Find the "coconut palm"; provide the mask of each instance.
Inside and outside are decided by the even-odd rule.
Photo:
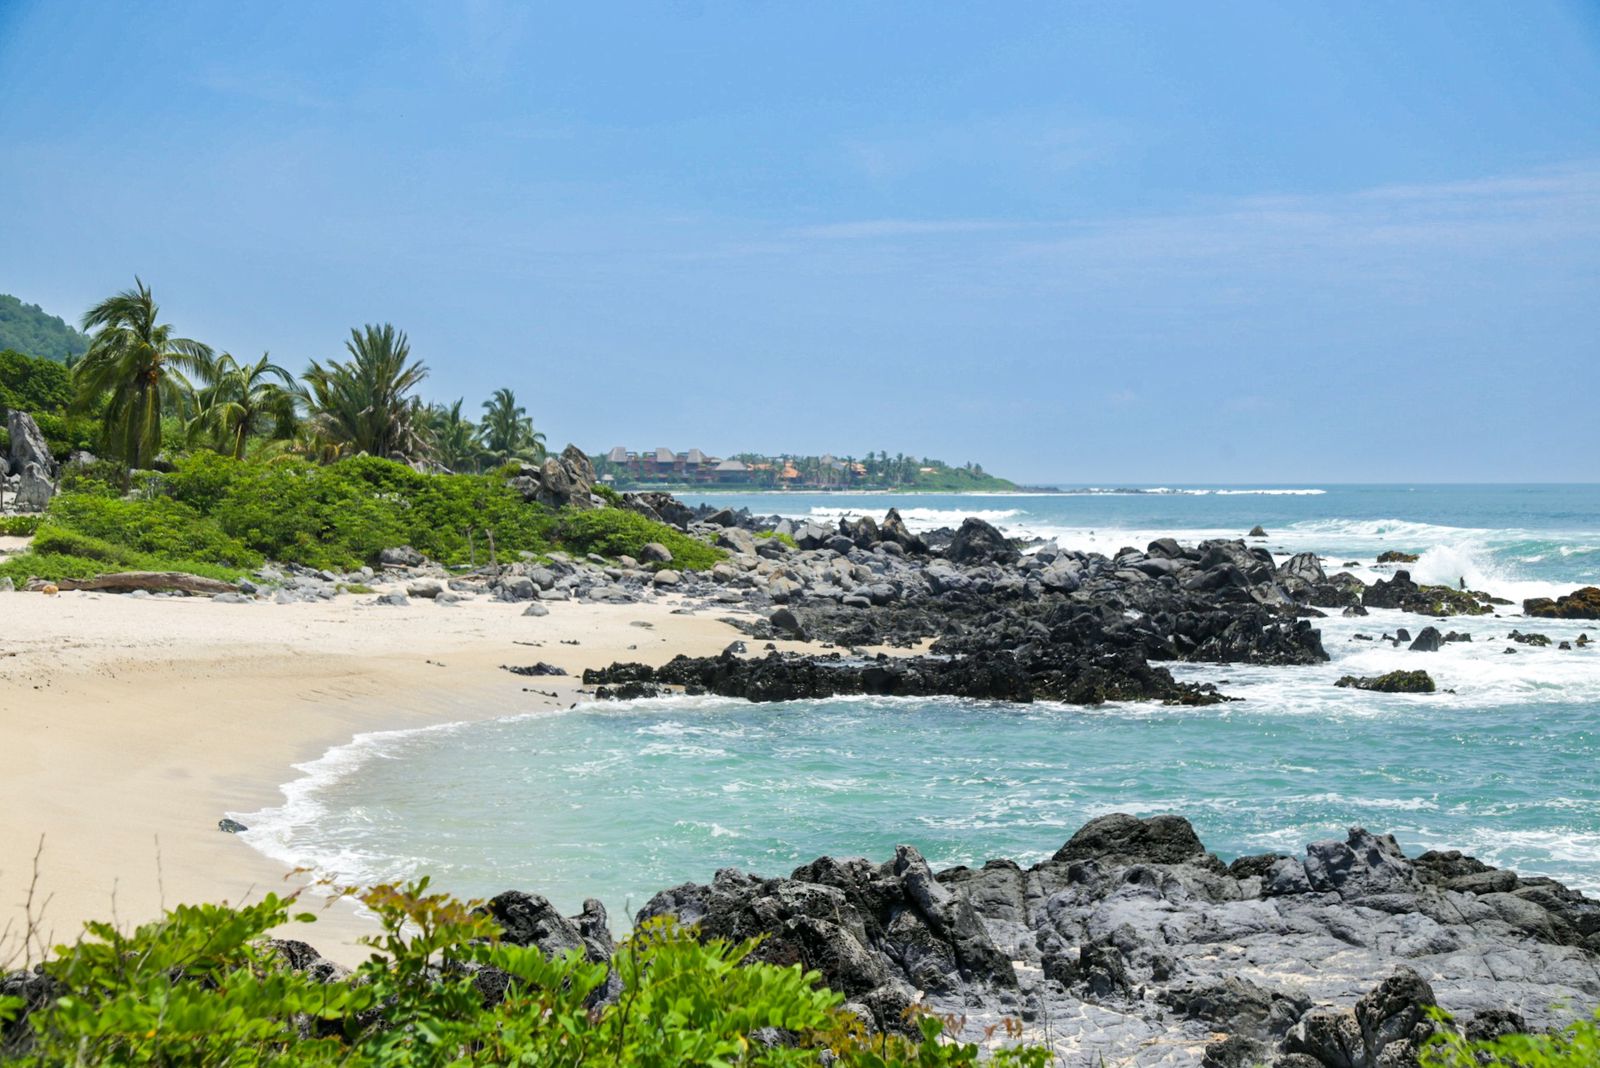
[[[545,436],[534,429],[533,423],[523,407],[517,404],[514,392],[507,387],[496,390],[489,401],[483,403],[485,414],[479,428],[481,439],[488,455],[501,464],[514,459],[540,461],[545,457]]]
[[[330,360],[326,365],[313,361],[304,375],[304,396],[317,453],[327,457],[364,453],[409,461],[425,457],[429,450],[425,408],[411,393],[429,374],[424,363],[411,360],[407,336],[389,324],[366,325],[363,331],[353,329],[346,346],[351,358],[347,361]]]
[[[162,413],[184,414],[190,387],[185,374],[203,370],[212,355],[209,347],[190,339],[173,337],[171,325],[158,323],[159,309],[149,288],[137,276],[135,287],[112,296],[91,308],[82,318],[82,329],[93,334],[88,350],[74,368],[75,408],[84,412],[101,406],[103,447],[135,470],[148,464],[162,449]]]
[[[445,467],[454,472],[479,469],[484,455],[479,436],[479,428],[462,416],[463,399],[459,398],[449,406],[435,405],[429,407],[428,420],[433,443],[434,458]]]
[[[224,353],[206,364],[201,373],[208,383],[196,391],[197,413],[190,422],[191,442],[208,436],[216,449],[237,459],[243,457],[252,439],[264,436],[275,441],[293,438],[298,420],[292,374],[285,369],[271,362],[268,353],[253,363],[241,364],[230,354]]]

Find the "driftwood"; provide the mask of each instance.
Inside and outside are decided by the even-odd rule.
[[[74,590],[97,591],[101,590],[118,591],[144,590],[148,591],[175,590],[196,594],[216,594],[236,592],[237,587],[232,583],[181,572],[134,572],[108,573],[87,579],[62,579],[55,584],[62,591]]]

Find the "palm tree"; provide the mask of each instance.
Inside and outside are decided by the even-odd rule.
[[[463,399],[459,398],[448,407],[441,405],[430,406],[428,413],[429,428],[432,436],[435,460],[454,472],[479,468],[484,452],[479,436],[479,428],[461,415]]]
[[[490,457],[502,464],[515,459],[542,461],[545,455],[545,436],[534,429],[533,423],[523,407],[518,405],[513,391],[508,388],[496,389],[489,401],[483,403],[485,414],[479,429],[484,448]]]
[[[135,287],[112,296],[91,308],[82,318],[82,329],[95,332],[88,349],[73,370],[76,410],[87,411],[104,402],[102,429],[104,448],[123,459],[129,470],[142,468],[160,452],[162,441],[161,421],[164,410],[182,414],[190,388],[184,373],[203,369],[212,356],[209,347],[188,338],[173,338],[171,325],[158,323],[159,309],[149,288],[137,276]]]
[[[363,453],[405,460],[420,459],[428,454],[426,410],[410,392],[427,377],[427,368],[419,361],[411,361],[407,336],[389,324],[366,325],[363,331],[352,329],[346,348],[352,358],[346,362],[331,360],[325,365],[313,360],[304,377],[304,400],[309,410],[317,451],[326,457]]]
[[[292,374],[270,361],[268,353],[252,364],[239,364],[231,354],[224,354],[208,362],[201,372],[208,384],[196,392],[198,412],[190,422],[191,441],[208,434],[217,450],[240,460],[252,439],[263,435],[275,440],[292,439],[298,420]]]

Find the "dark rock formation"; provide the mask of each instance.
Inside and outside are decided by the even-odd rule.
[[[1524,615],[1543,618],[1582,619],[1600,619],[1600,587],[1588,586],[1553,600],[1546,598],[1536,598],[1523,600]]]
[[[637,919],[671,914],[709,937],[762,938],[760,959],[817,969],[873,1027],[899,1027],[901,1009],[920,993],[932,1009],[964,1016],[971,1035],[1007,1016],[1020,1016],[1031,1037],[1053,1041],[1065,1062],[1179,1065],[1281,1064],[1322,1068],[1411,1064],[1432,1029],[1430,1005],[1498,1029],[1513,1026],[1503,1007],[1515,1003],[1538,1015],[1515,1024],[1544,1028],[1585,1010],[1600,994],[1600,904],[1546,880],[1526,880],[1456,853],[1407,858],[1391,838],[1354,828],[1346,839],[1312,844],[1303,860],[1284,856],[1244,858],[1225,869],[1181,818],[1114,815],[1087,824],[1047,861],[1025,868],[1005,859],[933,873],[918,852],[902,846],[888,862],[820,858],[779,879],[722,870],[709,885],[685,884],[654,896]]]
[[[1395,550],[1390,550],[1379,554],[1375,561],[1380,564],[1397,563],[1415,563],[1419,560],[1419,555]]]
[[[1459,614],[1480,615],[1491,612],[1493,601],[1485,594],[1434,585],[1422,586],[1412,581],[1409,572],[1400,569],[1389,581],[1379,580],[1366,590],[1362,603],[1369,608],[1388,608],[1434,616],[1443,616]]]
[[[1043,654],[1022,657],[1004,650],[957,657],[902,657],[848,658],[836,653],[824,656],[773,653],[750,660],[731,653],[701,658],[678,657],[656,670],[633,663],[585,671],[584,684],[606,686],[610,696],[617,696],[619,683],[645,683],[683,687],[689,693],[709,693],[761,702],[824,698],[841,695],[920,696],[942,695],[1026,703],[1038,699],[1090,705],[1112,700],[1158,700],[1175,704],[1204,705],[1226,700],[1214,687],[1176,683],[1165,669],[1153,667],[1133,652],[1077,659]]]
[[[596,480],[595,470],[588,456],[575,445],[569,444],[558,457],[547,457],[540,466],[522,465],[517,475],[509,480],[509,484],[527,500],[553,508],[570,507],[588,509],[604,505],[593,493]]]
[[[1016,561],[1020,555],[1017,550],[995,527],[980,519],[969,517],[964,520],[944,554],[947,559],[958,564],[1011,563]]]
[[[1359,677],[1348,675],[1341,677],[1335,686],[1388,693],[1435,693],[1436,685],[1426,671],[1416,670],[1414,671],[1396,671],[1373,677]]]

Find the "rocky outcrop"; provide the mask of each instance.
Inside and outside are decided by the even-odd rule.
[[[1016,561],[1020,555],[1016,548],[992,525],[974,516],[964,520],[944,554],[948,560],[961,565],[996,563],[1010,563]]]
[[[650,519],[684,530],[695,520],[695,511],[669,493],[658,491],[627,492],[621,495],[621,507],[639,513]]]
[[[55,492],[55,487],[45,470],[37,463],[29,462],[22,468],[20,480],[12,505],[18,512],[42,512],[46,510]]]
[[[824,656],[773,653],[761,658],[745,658],[726,651],[717,657],[677,657],[658,669],[630,662],[584,671],[583,683],[607,688],[607,696],[622,696],[621,684],[682,687],[689,694],[709,693],[761,702],[824,698],[845,695],[908,696],[940,695],[1028,703],[1038,699],[1090,706],[1112,700],[1157,700],[1172,704],[1205,705],[1226,700],[1213,686],[1176,683],[1165,669],[1153,667],[1135,653],[1079,658],[1044,651],[1022,657],[1004,650],[957,657],[846,657],[836,653]]]
[[[761,938],[760,959],[815,969],[873,1026],[893,1029],[911,1000],[964,1017],[973,1036],[1006,1017],[1020,1018],[1030,1039],[1051,1041],[1064,1062],[1144,1065],[1259,1064],[1323,1068],[1409,1064],[1434,1025],[1427,1009],[1436,1004],[1469,1026],[1504,1027],[1504,1005],[1526,1006],[1528,1027],[1549,1027],[1600,999],[1600,904],[1546,880],[1527,880],[1454,853],[1407,858],[1391,837],[1353,828],[1345,839],[1308,845],[1303,859],[1274,855],[1244,858],[1225,868],[1180,817],[1111,815],[1089,822],[1049,859],[1027,868],[1006,859],[933,873],[917,850],[901,846],[888,861],[821,858],[774,879],[724,869],[708,884],[685,884],[654,896],[637,919],[671,914],[709,937]]]
[[[524,500],[553,508],[572,507],[582,509],[601,507],[606,503],[593,494],[597,476],[589,457],[575,445],[569,444],[558,457],[548,457],[538,466],[524,464],[509,481],[510,486],[522,495]]]
[[[1376,559],[1377,564],[1402,563],[1416,563],[1420,557],[1416,554],[1393,550],[1389,550],[1379,554]]]
[[[1362,602],[1366,608],[1387,608],[1434,616],[1463,615],[1482,615],[1492,612],[1494,601],[1486,594],[1435,585],[1419,585],[1412,580],[1408,571],[1400,570],[1389,580],[1379,580],[1366,589]]]
[[[1600,587],[1588,586],[1553,600],[1548,598],[1536,598],[1524,600],[1523,611],[1525,615],[1543,618],[1578,619],[1600,619]]]
[[[1396,671],[1373,677],[1342,676],[1335,685],[1340,687],[1387,693],[1434,693],[1437,685],[1425,670],[1410,671]]]
[[[25,412],[13,409],[7,412],[7,430],[9,438],[8,464],[10,473],[16,475],[26,475],[29,465],[37,466],[42,477],[52,483],[59,473],[59,469],[39,428],[32,416]],[[0,470],[0,475],[7,473]]]

